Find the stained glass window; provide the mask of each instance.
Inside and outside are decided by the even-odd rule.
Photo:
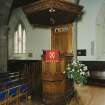
[[[15,33],[14,34],[14,53],[17,54],[21,54],[26,52],[26,32],[25,27],[24,29],[20,23],[16,29]]]

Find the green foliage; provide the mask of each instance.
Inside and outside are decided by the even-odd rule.
[[[86,66],[78,61],[74,62],[74,60],[72,63],[67,65],[66,68],[65,72],[64,72],[68,79],[72,79],[78,84],[86,84],[87,82],[87,81],[89,74],[89,70],[88,72],[87,66]]]

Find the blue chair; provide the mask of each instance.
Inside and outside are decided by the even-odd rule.
[[[2,91],[4,92],[0,92],[0,101],[1,101],[5,100],[6,96],[6,92]]]
[[[29,91],[28,90],[28,86],[26,84],[22,84],[21,86],[20,84],[20,91],[21,93]]]
[[[15,105],[19,105],[18,102],[18,88],[16,87],[11,87],[13,88],[9,88],[8,91],[8,101],[9,105],[14,105],[15,102]]]
[[[6,105],[7,101],[7,91],[1,91],[0,94],[0,105]]]
[[[28,86],[25,84],[23,84],[19,86],[19,103],[21,103],[23,101],[27,103],[28,91]]]
[[[9,90],[9,96],[16,96],[17,94],[17,88],[15,87],[11,88]]]

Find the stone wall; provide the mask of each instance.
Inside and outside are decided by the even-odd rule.
[[[7,66],[8,52],[7,53],[8,49],[8,28],[9,30],[8,25],[9,17],[12,4],[13,0],[0,0],[0,72],[6,72],[7,70]]]

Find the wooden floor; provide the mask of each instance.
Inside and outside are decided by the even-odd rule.
[[[70,102],[69,102],[65,105],[105,105],[105,87],[90,86],[77,86],[76,89],[77,90],[76,93]],[[40,102],[38,101],[34,101],[30,104],[33,105],[44,105]]]
[[[103,87],[89,86],[78,86],[76,87],[77,91],[77,95],[76,93],[75,95],[72,99],[70,103],[67,105],[105,105],[105,86],[103,89]]]

